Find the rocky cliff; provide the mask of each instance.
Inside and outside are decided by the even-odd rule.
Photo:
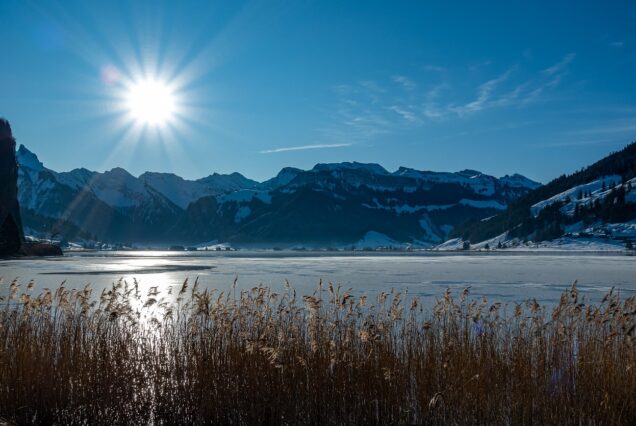
[[[18,176],[18,167],[15,152],[15,140],[12,134],[11,128],[7,120],[0,118],[0,256],[12,255],[18,253],[24,241],[20,211],[18,200],[17,180]]]

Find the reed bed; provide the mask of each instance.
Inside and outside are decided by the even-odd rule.
[[[64,286],[32,296],[33,282],[21,287],[18,282],[7,283],[0,309],[0,417],[8,424],[489,424],[636,424],[636,300],[611,292],[594,306],[579,296],[576,283],[562,295],[560,303],[550,310],[533,301],[508,305],[470,296],[468,288],[456,295],[447,290],[431,309],[424,309],[419,299],[393,291],[370,299],[328,284],[320,284],[313,295],[300,297],[289,284],[278,294],[265,287],[219,293],[185,281],[181,287],[160,292],[157,287],[142,295],[136,282],[120,281],[97,297],[89,287],[71,291]]]

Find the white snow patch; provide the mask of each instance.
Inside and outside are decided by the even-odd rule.
[[[481,200],[461,199],[459,203],[467,206],[471,206],[477,208],[492,208],[500,210],[504,210],[508,207],[506,205],[494,200]]]
[[[428,205],[423,207],[428,211],[440,210],[444,210],[452,207],[456,205],[457,204],[449,204],[445,205]]]
[[[530,242],[524,245],[519,245],[512,250],[561,251],[588,251],[592,252],[605,251],[611,251],[613,252],[625,250],[625,243],[621,241],[599,238],[577,238],[564,237],[551,241],[547,241],[539,243],[534,243]]]
[[[614,237],[627,237],[636,239],[636,220],[624,223],[611,224],[607,224],[606,227],[609,233]]]
[[[464,242],[462,238],[455,238],[446,241],[434,247],[435,250],[440,250],[444,251],[449,250],[459,250],[463,248],[463,242]]]
[[[427,206],[413,206],[406,204],[390,206],[385,206],[387,205],[380,204],[377,198],[373,198],[374,206],[367,203],[363,203],[362,206],[367,208],[376,209],[392,210],[399,214],[406,213],[414,213],[427,208]]]
[[[194,246],[198,251],[221,251],[232,250],[231,244],[227,243],[219,243],[218,240],[215,240],[207,242],[201,243]]]
[[[471,245],[471,249],[477,250],[488,249],[494,249],[498,248],[500,242],[502,245],[508,241],[509,241],[508,236],[508,231],[490,239],[481,242],[476,244]]]

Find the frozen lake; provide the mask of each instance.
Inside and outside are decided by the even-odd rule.
[[[504,302],[535,298],[541,303],[555,303],[560,295],[574,280],[578,280],[579,288],[591,301],[597,302],[613,286],[625,296],[636,295],[636,257],[623,255],[544,253],[483,253],[479,254],[441,253],[352,253],[240,252],[116,252],[68,253],[62,258],[47,258],[0,261],[0,274],[3,278],[0,293],[7,293],[7,283],[17,277],[24,286],[33,279],[36,289],[57,287],[65,279],[67,288],[79,288],[89,283],[98,291],[121,278],[128,280],[137,279],[143,289],[154,285],[166,290],[169,286],[178,286],[187,278],[193,281],[198,276],[201,287],[215,288],[228,291],[237,275],[239,288],[250,288],[259,284],[281,289],[286,278],[300,294],[312,294],[320,280],[353,289],[354,294],[375,295],[380,292],[394,289],[427,298],[431,301],[441,296],[446,288],[461,289],[469,285],[473,296],[484,296]]]

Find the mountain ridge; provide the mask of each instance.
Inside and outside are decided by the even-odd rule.
[[[499,178],[473,170],[454,172],[431,172],[402,167],[391,173],[378,164],[353,162],[319,163],[309,170],[285,167],[274,177],[262,182],[254,181],[236,172],[228,174],[213,173],[203,178],[190,181],[172,173],[146,172],[136,177],[118,167],[104,172],[93,172],[83,168],[59,173],[49,169],[26,147],[20,146],[18,153],[21,202],[31,231],[37,234],[52,234],[51,221],[57,222],[63,238],[129,242],[195,243],[215,240],[242,243],[272,243],[314,242],[318,244],[354,243],[372,232],[384,234],[388,239],[427,246],[443,241],[450,229],[469,219],[491,216],[516,198],[541,185],[518,174]]]

